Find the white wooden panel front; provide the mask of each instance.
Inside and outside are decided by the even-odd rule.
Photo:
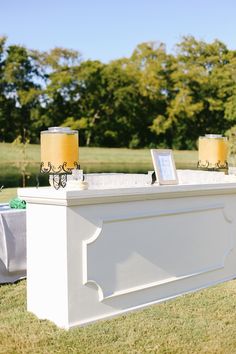
[[[83,279],[84,284],[95,283],[99,291],[99,300],[126,294],[148,288],[215,270],[224,267],[224,261],[233,246],[233,238],[230,222],[225,216],[222,204],[187,209],[152,212],[151,214],[133,215],[108,218],[100,220],[100,225],[92,237],[83,243],[83,256],[84,260]]]

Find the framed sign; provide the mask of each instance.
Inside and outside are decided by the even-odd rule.
[[[178,179],[174,160],[172,150],[168,149],[151,149],[151,154],[156,177],[158,180],[160,185],[178,184]]]

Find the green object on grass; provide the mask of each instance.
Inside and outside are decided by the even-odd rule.
[[[25,209],[26,207],[26,203],[25,201],[20,199],[21,198],[13,198],[15,199],[11,199],[9,202],[9,204],[11,208],[20,209]]]

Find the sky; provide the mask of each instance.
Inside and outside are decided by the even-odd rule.
[[[176,44],[181,42],[183,36],[192,35],[198,40],[202,40],[209,43],[217,39],[221,40],[230,49],[236,49],[236,0],[0,0],[0,34],[8,37],[7,44],[23,45],[30,49],[35,49],[43,51],[47,51],[56,47],[60,47],[77,50],[84,60],[99,60],[105,63],[118,58],[130,56],[138,44],[145,42],[154,41],[158,43],[166,43],[167,53],[174,53]]]

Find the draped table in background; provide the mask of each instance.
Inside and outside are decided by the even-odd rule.
[[[26,211],[22,209],[11,209],[8,204],[0,204],[0,283],[4,283],[13,282],[22,278],[26,277]]]

